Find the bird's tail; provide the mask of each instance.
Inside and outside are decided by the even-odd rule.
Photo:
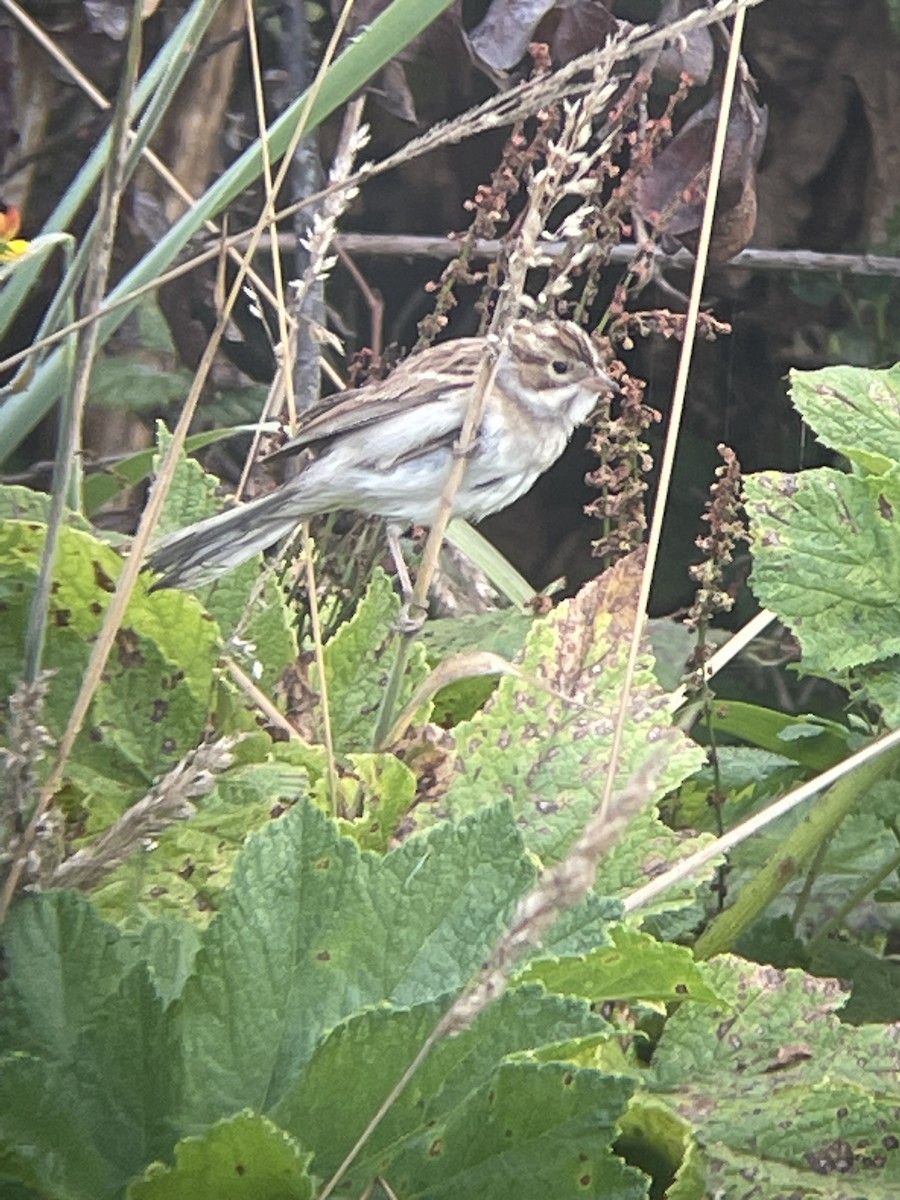
[[[148,559],[147,566],[161,575],[152,587],[191,586],[206,582],[248,559],[255,553],[266,549],[290,533],[307,514],[299,512],[296,504],[286,504],[283,489],[279,488],[252,501],[198,522],[166,537]]]

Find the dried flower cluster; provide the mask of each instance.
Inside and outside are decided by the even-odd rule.
[[[537,127],[529,135],[524,121],[517,121],[505,143],[500,162],[492,174],[490,183],[478,186],[474,197],[465,203],[465,209],[473,214],[468,230],[460,237],[460,252],[445,268],[438,282],[430,286],[437,293],[434,308],[419,324],[418,350],[431,343],[447,323],[447,314],[456,305],[455,290],[457,286],[486,282],[485,294],[489,295],[499,284],[499,266],[495,260],[486,272],[473,272],[471,263],[478,240],[494,238],[510,221],[509,202],[520,191],[527,173],[545,152],[549,141],[558,127],[558,107],[553,105],[537,113]],[[537,79],[549,71],[546,46],[536,44],[530,48],[534,65],[532,77]],[[482,313],[482,327],[486,325],[490,312],[483,298],[478,306]]]
[[[741,468],[734,451],[721,443],[717,448],[723,462],[716,470],[716,480],[710,490],[711,495],[702,518],[709,527],[709,532],[695,541],[704,556],[703,561],[690,568],[691,577],[699,584],[696,597],[687,617],[687,623],[701,630],[717,612],[729,612],[735,600],[726,588],[725,579],[726,568],[732,563],[736,543],[746,539],[746,533],[740,513],[741,495]]]
[[[625,376],[617,380],[622,390],[616,401],[606,400],[606,412],[600,412],[597,431],[591,445],[601,464],[587,476],[588,485],[598,488],[600,495],[585,508],[587,515],[600,520],[603,532],[592,546],[592,554],[608,566],[641,544],[647,523],[644,499],[647,488],[646,476],[653,464],[643,435],[649,427],[660,420],[660,413],[642,402],[644,382]]]

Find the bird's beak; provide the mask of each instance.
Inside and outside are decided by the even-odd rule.
[[[599,395],[607,395],[611,394],[616,395],[621,394],[622,390],[618,383],[604,371],[598,370],[592,380],[589,381],[588,386]]]
[[[598,370],[592,379],[586,382],[586,386],[598,396],[618,395],[622,393],[622,389],[617,382],[602,370]],[[590,423],[598,414],[600,410],[599,402],[585,420]]]

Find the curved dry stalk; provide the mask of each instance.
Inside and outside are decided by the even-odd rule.
[[[327,1200],[394,1103],[412,1079],[435,1045],[445,1037],[460,1033],[489,1005],[499,998],[522,955],[540,942],[560,914],[582,901],[594,885],[598,864],[622,833],[628,822],[646,803],[664,764],[665,754],[660,750],[643,765],[617,797],[613,819],[598,811],[560,862],[542,872],[536,884],[518,903],[508,930],[497,939],[477,977],[464,989],[438,1022],[316,1199]]]
[[[626,715],[640,648],[641,634],[646,617],[651,585],[658,557],[663,523],[671,484],[676,450],[696,336],[701,297],[709,251],[732,100],[737,77],[747,4],[742,3],[736,12],[723,84],[695,265],[666,439],[660,469],[656,500],[648,534],[646,557],[617,718],[613,735],[608,774],[600,807],[601,814],[608,811],[623,740]]]

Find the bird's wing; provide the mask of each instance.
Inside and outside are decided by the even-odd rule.
[[[330,397],[313,406],[302,418],[294,438],[267,457],[266,462],[296,454],[306,448],[318,449],[345,434],[387,421],[391,418],[422,410],[422,430],[429,430],[428,444],[410,445],[407,457],[414,456],[438,445],[446,445],[460,424],[459,405],[443,398],[446,382],[442,382],[443,368],[453,367],[456,379],[464,372],[473,382],[479,359],[474,356],[470,370],[466,361],[458,356],[463,345],[478,339],[459,339],[447,345],[447,356],[438,357],[439,347],[429,352],[425,363],[417,355],[403,361],[386,380],[342,393],[337,397]],[[424,410],[429,411],[426,422]]]

